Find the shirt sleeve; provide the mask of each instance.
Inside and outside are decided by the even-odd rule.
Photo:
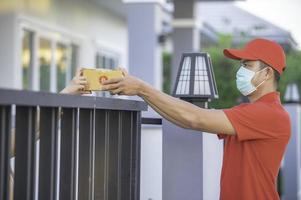
[[[273,124],[275,124],[275,119],[273,116],[273,110],[266,105],[250,104],[245,104],[226,109],[223,110],[226,115],[234,128],[239,141],[275,138],[278,131],[273,129]]]

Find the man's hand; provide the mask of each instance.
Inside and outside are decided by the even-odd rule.
[[[81,94],[85,93],[84,90],[88,83],[86,77],[81,76],[82,74],[82,69],[78,69],[75,76],[71,81],[68,86],[67,86],[59,93],[70,94]]]
[[[114,78],[100,82],[103,84],[102,89],[104,91],[110,91],[111,94],[126,95],[131,96],[135,95],[139,95],[140,91],[141,91],[141,87],[144,82],[141,80],[133,76],[129,75],[125,68],[117,68],[122,71],[124,75],[124,77],[120,78]]]

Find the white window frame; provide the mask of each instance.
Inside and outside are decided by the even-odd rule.
[[[58,44],[65,45],[68,49],[68,54],[66,76],[66,85],[70,81],[72,77],[71,73],[72,45],[76,45],[80,50],[81,46],[81,39],[71,34],[65,33],[58,28],[53,28],[46,26],[40,24],[27,19],[20,19],[19,26],[19,31],[23,37],[23,31],[29,31],[33,33],[32,56],[33,60],[31,61],[32,63],[31,71],[32,75],[30,77],[31,81],[29,79],[31,90],[40,91],[40,76],[39,67],[40,67],[38,51],[39,51],[39,42],[41,38],[45,39],[50,41],[52,53],[50,71],[50,92],[60,92],[57,89],[57,70],[55,54],[55,50]],[[19,48],[22,53],[22,38],[21,36]],[[21,69],[21,76],[23,79],[23,72]],[[80,52],[78,49],[77,53],[79,54]],[[22,68],[22,64],[18,67]],[[79,64],[78,61],[77,59],[77,64]],[[23,89],[23,82],[22,87]]]
[[[97,55],[104,56],[110,59],[114,59],[116,61],[116,65],[115,68],[119,66],[121,57],[119,52],[113,50],[109,48],[103,47],[99,47],[96,52],[96,56],[95,56],[97,60],[97,56],[99,56]],[[97,64],[96,62],[96,66],[97,68]]]

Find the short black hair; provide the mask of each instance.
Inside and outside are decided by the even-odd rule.
[[[280,73],[272,67],[264,62],[262,61],[260,61],[260,68],[262,69],[267,67],[271,67],[273,69],[274,75],[274,79],[275,87],[278,88],[280,80]]]

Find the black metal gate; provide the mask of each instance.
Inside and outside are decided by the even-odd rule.
[[[140,144],[141,122],[141,111],[147,109],[147,105],[143,102],[130,100],[94,97],[86,97],[35,92],[8,90],[0,90],[0,199],[32,200],[36,199],[45,200],[52,200],[56,199],[67,200],[77,199],[82,200],[98,199],[109,200],[138,200],[140,195]]]

